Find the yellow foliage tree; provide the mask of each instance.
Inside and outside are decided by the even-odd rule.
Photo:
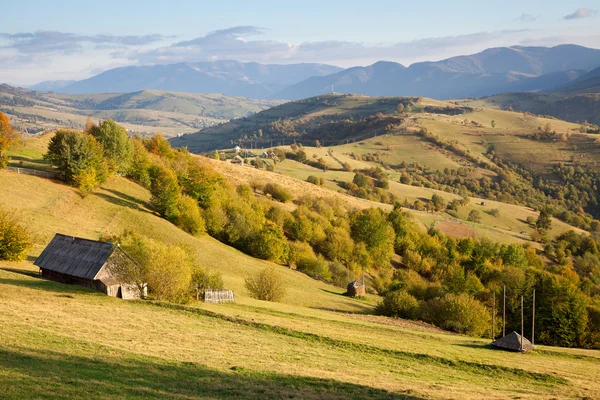
[[[16,144],[19,138],[18,134],[13,130],[11,126],[10,121],[6,115],[0,112],[0,168],[4,168],[8,165],[9,158],[6,154],[14,144]]]

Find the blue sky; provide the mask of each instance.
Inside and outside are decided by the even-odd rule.
[[[396,61],[408,65],[416,61],[437,60],[457,55],[474,53],[489,47],[517,45],[553,45],[571,43],[600,48],[600,0],[568,1],[508,1],[431,0],[427,2],[330,0],[280,1],[115,1],[22,1],[5,4],[0,19],[0,82],[23,85],[54,79],[81,79],[117,66],[228,59],[269,63],[320,62],[344,67],[370,64],[378,60]]]

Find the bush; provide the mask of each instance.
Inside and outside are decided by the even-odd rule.
[[[315,258],[302,258],[297,261],[297,269],[302,272],[316,279],[319,279],[328,282],[330,281],[332,277],[331,272],[325,259],[321,256]]]
[[[414,319],[418,317],[419,309],[419,303],[417,299],[404,290],[395,290],[387,294],[377,308],[377,312],[382,315],[393,317],[397,317],[409,319]]]
[[[495,209],[490,209],[488,212],[488,214],[492,216],[497,217],[500,215],[500,210],[497,208],[493,208]]]
[[[96,189],[100,185],[97,179],[96,170],[92,168],[87,168],[80,171],[73,177],[74,184],[79,190],[82,197],[86,197]]]
[[[271,195],[272,198],[283,203],[287,203],[287,202],[291,201],[292,197],[291,193],[287,190],[278,184],[268,183],[264,188],[264,193]]]
[[[252,297],[259,300],[272,301],[274,302],[279,301],[286,295],[286,285],[280,273],[273,267],[267,267],[253,276],[250,277],[245,280],[245,286]]]
[[[13,261],[19,261],[25,258],[27,250],[32,244],[32,237],[28,230],[19,224],[18,220],[14,217],[13,213],[0,209],[0,260]]]
[[[197,291],[202,294],[209,289],[223,289],[224,285],[223,281],[222,274],[218,272],[212,272],[205,268],[201,267],[197,267],[192,276],[192,296],[194,296]]]
[[[474,336],[483,336],[488,330],[490,326],[491,316],[489,311],[483,304],[466,294],[462,293],[460,294],[448,294],[441,298],[436,298],[426,303],[424,308],[423,317],[425,321],[430,322],[444,329],[463,334]]]
[[[477,210],[471,210],[468,216],[467,221],[478,223],[481,221],[481,215],[479,211]]]
[[[292,268],[297,268],[298,261],[305,259],[317,259],[314,251],[309,243],[301,241],[294,241],[289,243],[290,250],[287,264]]]
[[[307,182],[311,183],[315,185],[323,185],[324,183],[324,179],[313,175],[311,175],[307,177]]]

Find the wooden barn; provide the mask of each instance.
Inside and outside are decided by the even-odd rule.
[[[357,280],[354,281],[349,283],[347,287],[347,296],[354,297],[362,297],[366,295],[365,285],[361,282]]]
[[[107,266],[115,262],[133,262],[125,252],[118,246],[111,243],[91,240],[60,234],[56,235],[33,264],[40,268],[43,277],[60,283],[80,285],[106,294],[110,296],[126,299],[140,298],[138,289],[130,285],[123,284],[110,274],[110,270]]]

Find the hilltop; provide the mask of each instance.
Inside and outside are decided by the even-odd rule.
[[[147,134],[159,131],[168,136],[185,133],[252,114],[281,103],[277,101],[254,100],[240,97],[231,97],[219,94],[197,94],[144,90],[131,93],[119,94],[111,93],[74,95],[72,94],[39,92],[0,84],[0,111],[10,116],[15,127],[33,133],[43,130],[53,130],[61,127],[80,128],[85,126],[86,118],[101,119],[112,119],[123,124],[132,132]]]

